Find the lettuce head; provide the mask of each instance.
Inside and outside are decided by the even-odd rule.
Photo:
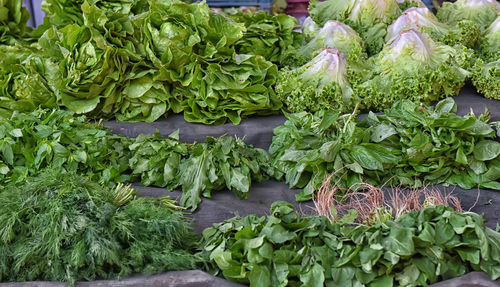
[[[498,16],[495,21],[491,24],[485,32],[484,36],[481,40],[480,48],[479,49],[481,58],[486,61],[491,61],[495,60],[500,59],[500,16]]]
[[[315,111],[323,109],[332,109],[340,111],[348,111],[354,104],[353,94],[348,79],[348,65],[344,54],[337,49],[333,49],[329,48],[322,51],[309,62],[299,68],[292,70],[281,70],[276,86],[276,92],[278,97],[286,106],[288,110],[292,112],[307,111]]]
[[[500,15],[488,28],[485,32],[484,36],[482,39],[479,49],[479,58],[474,65],[473,70],[472,81],[478,92],[489,98],[500,100]]]
[[[495,0],[458,0],[454,3],[446,2],[443,3],[442,7],[438,8],[437,16],[439,20],[450,25],[454,25],[463,20],[469,20],[476,23],[484,30],[494,21],[500,11],[500,3]]]
[[[486,62],[479,58],[475,64],[473,70],[472,81],[478,92],[484,95],[485,97],[493,99],[500,100],[500,57],[496,60],[491,62]]]
[[[387,30],[386,41],[388,41],[399,35],[399,33],[405,30],[412,29],[421,32],[427,33],[432,36],[436,36],[439,38],[447,34],[448,29],[447,25],[440,22],[437,18],[430,10],[425,7],[412,7],[403,12],[392,24],[388,26]]]
[[[314,22],[310,16],[309,16],[303,21],[302,26],[302,32],[308,41],[314,38],[319,31],[320,30],[320,26]]]
[[[372,55],[378,53],[385,43],[384,39],[388,25],[402,13],[396,0],[328,0],[321,2],[313,0],[308,8],[312,19],[320,25],[324,25],[329,20],[334,20],[343,22],[351,27],[358,32],[365,43],[368,51]]]
[[[452,27],[448,25],[440,22],[434,14],[427,7],[412,7],[403,12],[401,16],[396,19],[388,28],[386,37],[386,41],[388,41],[396,36],[403,30],[413,29],[423,33],[429,34],[433,40],[439,41],[449,45],[460,44],[470,48],[474,47],[481,34],[480,26],[477,24],[469,20],[462,20]]]
[[[364,50],[364,45],[363,41],[356,31],[350,27],[338,21],[330,20],[325,23],[325,24],[312,40],[301,49],[300,52],[305,58],[310,59],[319,51],[326,48],[333,48],[337,49],[345,55],[349,63],[357,63],[366,57]]]
[[[410,29],[401,32],[386,44],[381,52],[376,57],[372,58],[373,69],[367,72],[363,81],[357,82],[354,89],[356,94],[364,96],[362,103],[364,108],[375,108],[379,109],[389,106],[398,99],[406,98],[418,102],[432,102],[444,97],[457,95],[469,74],[457,62],[456,58],[460,56],[461,50],[457,50],[450,46],[434,41],[426,34]]]

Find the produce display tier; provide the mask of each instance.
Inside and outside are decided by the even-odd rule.
[[[108,127],[115,133],[130,137],[134,137],[142,133],[154,133],[157,129],[164,137],[179,128],[180,134],[180,140],[188,143],[197,142],[204,142],[207,136],[217,137],[224,134],[237,136],[245,139],[245,142],[260,148],[269,149],[273,135],[273,129],[285,122],[285,116],[279,115],[247,118],[239,125],[227,124],[216,126],[208,126],[200,124],[186,122],[181,114],[171,116],[167,119],[152,123],[127,123],[112,121],[103,122]],[[271,204],[276,201],[286,201],[295,205],[302,213],[307,214],[313,211],[314,206],[312,202],[297,203],[294,196],[300,191],[291,189],[283,182],[269,180],[259,183],[254,183],[250,189],[249,198],[245,200],[239,200],[232,192],[224,191],[216,192],[211,199],[204,198],[196,211],[190,215],[193,219],[195,231],[199,233],[204,229],[215,223],[224,221],[236,215],[243,216],[254,214],[261,216],[268,215]],[[472,190],[466,190],[456,187],[445,187],[440,185],[434,187],[444,193],[452,193],[460,199],[463,209],[484,215],[488,227],[495,229],[500,222],[500,211],[497,207],[500,203],[500,192],[482,189]],[[470,86],[465,86],[455,100],[458,107],[458,114],[464,115],[471,111],[477,115],[483,113],[487,107],[492,121],[500,121],[500,102],[482,97]],[[461,277],[437,283],[430,286],[482,286],[486,287],[500,286],[500,280],[492,281],[482,273],[473,272]],[[133,187],[138,190],[139,196],[157,197],[167,195],[177,199],[182,195],[180,191],[168,192],[165,188],[143,187],[136,183]],[[147,285],[151,277],[145,277],[144,286],[241,286],[227,281],[214,281],[205,273],[206,278],[201,285],[194,282],[183,285],[182,281],[175,285]],[[102,281],[101,285],[92,286],[117,286],[115,281]],[[180,278],[185,278],[190,271],[186,273],[178,272]],[[157,276],[169,276],[172,272]],[[130,286],[125,281],[123,286]]]
[[[166,136],[178,129],[180,133],[180,141],[188,143],[199,142],[204,142],[207,136],[217,137],[225,134],[244,138],[245,142],[259,148],[268,149],[271,143],[273,133],[273,129],[283,124],[287,119],[282,115],[262,116],[252,117],[245,119],[238,125],[230,123],[214,126],[209,126],[202,124],[186,122],[182,114],[172,115],[165,119],[150,123],[141,122],[133,123],[128,122],[106,121],[102,123],[109,128],[114,133],[129,137],[135,137],[140,134],[151,134],[158,130],[161,135]],[[474,87],[468,85],[463,88],[458,96],[454,97],[458,107],[458,115],[464,115],[472,110],[477,115],[484,113],[487,106],[492,121],[500,121],[500,101],[485,98],[481,95],[477,93]],[[360,117],[365,117],[363,113]]]

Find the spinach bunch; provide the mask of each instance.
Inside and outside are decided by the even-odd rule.
[[[266,217],[251,215],[243,218],[237,217],[225,221],[203,231],[204,249],[209,255],[214,266],[221,271],[225,278],[252,286],[422,286],[439,281],[460,276],[472,270],[484,271],[494,280],[500,277],[500,234],[486,227],[481,216],[471,212],[461,213],[441,205],[429,207],[403,215],[394,221],[390,220],[374,225],[354,224],[349,220],[333,223],[323,216],[310,216],[302,217],[296,214],[291,204],[283,202],[275,202],[271,208],[271,215]]]
[[[192,232],[188,221],[183,214],[162,203],[162,199],[142,198],[119,204],[115,199],[116,193],[109,188],[101,186],[74,172],[64,172],[58,167],[45,170],[35,177],[28,177],[22,186],[9,185],[0,189],[0,201],[2,205],[0,212],[0,281],[28,281],[41,280],[74,282],[78,280],[93,280],[103,278],[115,279],[135,273],[153,274],[173,270],[195,269],[203,260],[196,254],[198,237]]]
[[[178,189],[182,190],[183,194],[180,200],[180,205],[195,210],[201,201],[201,196],[210,198],[213,192],[226,188],[233,191],[240,198],[247,198],[252,181],[261,181],[274,174],[274,169],[271,165],[268,153],[264,150],[245,144],[243,140],[228,136],[224,136],[217,138],[208,137],[205,143],[193,144],[186,144],[179,141],[179,132],[177,131],[164,138],[158,133],[151,135],[139,135],[129,147],[131,154],[129,162],[132,173],[131,181],[139,178],[144,186],[151,186],[166,187],[170,190]]]
[[[357,183],[366,182],[373,185],[388,184],[419,187],[425,184],[436,184],[440,183],[458,185],[465,189],[476,187],[500,189],[500,143],[495,140],[495,133],[485,114],[478,117],[472,114],[458,117],[456,104],[453,99],[449,98],[440,102],[434,107],[425,107],[407,100],[397,102],[383,114],[377,115],[370,112],[366,121],[361,121],[352,115],[340,115],[332,111],[320,111],[314,114],[304,112],[287,115],[288,121],[282,126],[275,129],[270,152],[274,166],[282,173],[277,173],[277,178],[284,178],[291,188],[305,188],[297,197],[298,200],[309,200],[315,190],[319,188],[325,177],[335,172],[334,181],[346,187],[354,187]]]
[[[227,136],[223,136],[219,138],[207,137],[206,142],[202,144],[197,144],[193,146],[189,158],[183,161],[179,167],[177,175],[171,187],[172,188],[182,187],[183,195],[180,201],[180,205],[195,210],[201,201],[201,196],[210,198],[213,191],[221,190],[225,188],[231,190],[240,198],[247,198],[252,181],[261,181],[273,175],[274,169],[270,164],[270,159],[268,154],[265,150],[253,147],[244,143],[243,140]]]
[[[131,154],[129,164],[132,169],[132,180],[139,177],[143,186],[150,186],[165,187],[172,184],[179,172],[179,168],[181,161],[187,158],[191,150],[191,145],[186,144],[179,141],[179,131],[177,130],[166,138],[160,135],[158,131],[152,135],[140,134],[128,148]]]

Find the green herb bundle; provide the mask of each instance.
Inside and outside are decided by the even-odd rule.
[[[288,121],[282,126],[275,129],[273,140],[270,150],[274,166],[285,175],[286,182],[293,188],[306,188],[297,196],[297,200],[310,200],[314,191],[318,189],[325,178],[332,173],[336,172],[333,182],[338,181],[344,187],[352,187],[361,182],[365,182],[375,185],[388,184],[418,187],[428,184],[436,184],[440,183],[458,185],[466,190],[475,187],[500,189],[500,143],[494,140],[496,136],[492,127],[493,123],[488,123],[487,115],[476,116],[471,114],[462,117],[456,114],[457,108],[453,99],[449,98],[439,102],[435,107],[426,107],[406,100],[398,102],[379,116],[370,112],[366,121],[361,121],[352,115],[340,115],[332,111],[320,111],[313,115],[305,112],[287,115]]]
[[[172,270],[194,269],[203,261],[200,256],[196,255],[197,237],[190,229],[189,223],[182,213],[164,205],[160,199],[143,198],[129,201],[117,201],[117,193],[108,188],[96,184],[73,172],[65,173],[59,168],[52,168],[44,171],[37,177],[29,177],[23,185],[19,186],[10,185],[0,190],[0,201],[2,205],[0,212],[0,281],[28,281],[41,280],[74,282],[78,280],[93,280],[101,278],[118,278],[136,273],[152,274]]]
[[[150,186],[166,187],[170,190],[181,189],[183,194],[179,205],[195,210],[201,201],[201,196],[210,198],[213,192],[226,188],[232,191],[240,198],[247,198],[252,181],[260,181],[274,175],[274,169],[270,164],[270,158],[266,151],[246,144],[240,139],[228,136],[224,136],[217,138],[208,137],[205,143],[197,144],[187,144],[179,142],[179,134],[177,130],[165,138],[158,133],[151,135],[139,135],[129,147],[132,155],[129,162],[133,172],[132,179],[140,178],[143,185]]]
[[[201,201],[201,196],[210,198],[213,191],[221,190],[225,188],[231,190],[240,198],[247,198],[252,181],[261,181],[273,175],[274,169],[270,164],[270,159],[268,154],[265,150],[253,147],[244,143],[241,139],[237,139],[227,136],[223,136],[219,138],[207,137],[206,142],[202,144],[198,144],[192,147],[192,151],[189,158],[182,162],[179,167],[177,175],[171,187],[172,188],[182,187],[183,195],[180,201],[180,205],[190,208],[195,209]]]
[[[11,182],[18,183],[24,182],[27,176],[36,174],[45,167],[50,166],[57,167],[69,171],[76,171],[103,183],[113,183],[127,181],[128,175],[124,172],[128,170],[129,153],[127,150],[130,139],[112,135],[106,129],[93,124],[89,124],[84,117],[74,117],[70,112],[59,110],[37,110],[31,113],[14,113],[9,119],[0,119],[0,182],[5,183]]]
[[[472,270],[485,272],[494,280],[500,277],[500,234],[486,227],[481,216],[471,212],[462,213],[441,205],[433,206],[405,214],[396,219],[372,225],[354,224],[350,221],[332,223],[326,217],[318,216],[302,217],[296,214],[291,204],[277,201],[271,208],[271,215],[266,217],[248,216],[243,218],[237,217],[230,219],[204,230],[205,249],[215,267],[220,270],[225,278],[254,286],[384,286],[424,286],[438,281],[460,276]]]

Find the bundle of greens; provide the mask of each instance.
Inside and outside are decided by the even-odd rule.
[[[28,12],[22,5],[23,1],[21,0],[2,0],[0,3],[0,45],[12,45],[15,43],[20,41],[23,42],[23,38],[30,29],[26,24],[30,16]]]
[[[145,27],[141,37],[148,58],[160,72],[159,76],[172,82],[172,97],[181,102],[179,111],[184,110],[186,121],[210,124],[219,124],[230,120],[237,125],[243,116],[258,113],[268,113],[279,110],[281,106],[275,97],[272,87],[276,79],[277,67],[260,56],[236,54],[236,47],[246,31],[245,24],[237,23],[211,11],[205,3],[198,3],[189,5],[181,2],[152,2],[150,11],[139,16],[135,24],[138,28]]]
[[[435,108],[422,106],[411,101],[406,100],[398,102],[391,108],[385,110],[385,114],[379,115],[370,112],[366,121],[359,121],[353,114],[340,115],[332,111],[320,111],[313,115],[305,112],[287,115],[288,119],[284,125],[275,129],[272,144],[269,151],[275,167],[284,174],[285,180],[291,188],[305,188],[296,198],[300,201],[310,200],[325,178],[335,171],[333,182],[338,182],[340,186],[347,188],[359,188],[358,183],[365,182],[376,186],[387,184],[420,187],[426,184],[436,184],[441,183],[457,185],[465,189],[477,187],[500,190],[500,143],[494,141],[495,132],[488,122],[487,115],[476,116],[472,114],[461,117],[456,114],[457,108],[455,103],[450,97],[437,104]],[[282,174],[277,173],[277,179],[281,178]]]
[[[473,67],[472,81],[478,92],[482,93],[485,97],[500,100],[500,23],[500,15],[490,26],[485,32],[484,36],[481,40],[479,50],[479,57]]]
[[[449,26],[440,22],[434,14],[428,9],[424,7],[414,7],[403,12],[387,29],[386,41],[389,41],[395,37],[401,32],[405,30],[412,29],[420,32],[429,34],[433,40],[442,42],[448,45],[452,46],[456,44],[460,44],[470,48],[474,47],[481,34],[481,29],[477,24],[469,20],[463,20],[459,22],[454,26]]]
[[[458,0],[455,2],[443,2],[442,7],[438,7],[437,18],[443,22],[454,26],[463,20],[469,20],[479,25],[482,30],[486,29],[496,18],[500,10],[500,4],[495,0]]]
[[[248,12],[237,11],[237,12],[228,16],[236,22],[245,24],[246,30],[242,38],[236,42],[236,52],[239,54],[250,54],[263,56],[265,59],[281,66],[287,65],[287,58],[292,56],[292,54],[296,53],[296,49],[302,44],[303,40],[302,34],[293,30],[299,26],[299,24],[296,18],[283,14],[279,14],[274,16],[264,11]]]
[[[349,215],[339,222],[333,223],[323,216],[312,216],[302,217],[296,214],[291,204],[277,201],[271,208],[271,216],[259,217],[252,215],[243,218],[235,217],[203,231],[205,251],[210,255],[210,260],[222,273],[225,278],[252,286],[365,286],[425,286],[431,283],[460,276],[472,270],[483,271],[494,280],[500,277],[500,234],[486,227],[481,216],[471,212],[462,213],[441,205],[432,206],[400,216],[398,219],[385,221],[372,225],[354,224]]]
[[[202,260],[200,256],[195,254],[197,247],[197,236],[192,232],[188,221],[182,213],[167,206],[159,199],[144,198],[133,200],[133,190],[122,186],[113,190],[94,183],[83,177],[72,172],[66,173],[59,168],[43,170],[38,177],[29,177],[23,185],[2,187],[0,191],[0,200],[2,204],[0,211],[0,281],[64,281],[73,283],[78,280],[93,280],[103,278],[119,278],[136,273],[154,274],[172,270],[194,269]]]
[[[158,131],[154,134],[141,134],[136,138],[134,142],[129,145],[131,156],[129,163],[132,169],[132,180],[139,176],[143,186],[150,186],[165,187],[173,183],[179,171],[179,167],[182,161],[186,159],[191,151],[191,145],[186,144],[179,142],[179,132],[178,130],[165,138],[160,135]]]
[[[270,159],[268,154],[265,150],[253,147],[244,143],[241,139],[237,139],[227,136],[223,136],[219,138],[207,137],[206,143],[194,145],[188,159],[182,161],[178,168],[176,176],[173,183],[169,185],[170,190],[181,187],[183,194],[179,205],[195,210],[201,201],[201,196],[210,198],[213,191],[221,190],[225,188],[231,190],[240,198],[247,198],[252,181],[262,181],[270,176],[274,176],[274,169],[270,164]]]
[[[5,118],[9,118],[14,111],[23,112],[29,112],[34,110],[40,106],[44,108],[52,108],[57,107],[56,98],[50,87],[50,83],[54,73],[57,73],[57,67],[44,57],[41,51],[34,47],[0,45],[0,88],[0,117]]]
[[[52,28],[46,31],[41,37],[39,41],[40,46],[47,55],[57,64],[59,69],[54,86],[61,103],[69,109],[77,113],[89,113],[95,111],[102,98],[116,97],[116,94],[121,92],[117,85],[120,75],[124,73],[128,64],[117,54],[115,50],[109,47],[99,47],[99,44],[93,40],[91,31],[88,27],[72,24],[60,29]]]
[[[418,32],[410,29],[401,32],[384,46],[383,50],[375,57],[371,59],[372,69],[367,70],[362,75],[363,80],[358,82],[353,88],[356,94],[363,97],[363,109],[388,107],[398,99],[409,99],[416,102],[430,103],[445,97],[457,95],[470,73],[460,66],[462,59],[468,58],[466,49],[458,49],[432,40],[427,34]]]
[[[316,0],[310,2],[309,11],[311,17],[318,25],[322,26],[329,20],[335,20],[340,21],[350,26],[359,33],[366,45],[369,54],[372,55],[378,53],[385,43],[384,39],[388,25],[396,18],[401,15],[401,11],[396,0],[329,0],[321,2]]]
[[[308,111],[314,112],[323,109],[332,109],[338,111],[350,111],[355,105],[355,98],[349,83],[348,76],[348,65],[345,57],[343,53],[336,49],[325,49],[310,61],[301,67],[293,70],[282,69],[276,85],[276,92],[278,97],[286,106],[288,110],[293,112]]]
[[[57,167],[69,171],[76,171],[104,184],[122,182],[128,179],[127,171],[129,158],[127,149],[130,140],[123,137],[110,135],[107,130],[96,125],[88,124],[85,117],[75,117],[67,111],[55,110],[37,110],[30,113],[15,113],[9,118],[0,119],[0,182],[5,183],[23,183],[28,175],[36,175],[40,169],[49,166]]]

